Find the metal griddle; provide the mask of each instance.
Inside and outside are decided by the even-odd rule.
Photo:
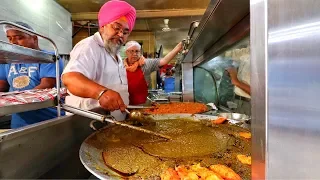
[[[106,128],[108,128],[109,127],[105,127],[95,132],[88,137],[86,139],[81,145],[79,153],[80,159],[85,168],[95,176],[100,179],[120,179],[121,176],[114,171],[107,167],[104,163],[102,156],[103,149],[98,149],[89,144],[90,139],[94,137],[98,132],[102,131]],[[196,114],[165,114],[161,115],[150,115],[150,117],[157,121],[172,119],[184,118],[185,119],[197,121],[204,120],[214,120],[218,118],[217,116],[206,115]],[[242,124],[241,127],[248,129],[250,128],[250,124]]]

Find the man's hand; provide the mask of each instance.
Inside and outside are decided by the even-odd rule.
[[[180,42],[176,45],[175,49],[176,48],[178,52],[183,50],[183,44],[184,43]]]
[[[10,87],[7,81],[3,80],[0,80],[0,92],[8,92]]]
[[[251,95],[251,90],[250,86],[238,80],[237,75],[237,70],[235,68],[231,67],[232,68],[225,69],[229,72],[232,84],[238,87],[250,95]]]
[[[102,108],[103,108],[110,111],[118,110],[120,109],[123,113],[125,110],[126,106],[123,101],[119,93],[110,89],[109,89],[100,97],[99,102]]]
[[[56,79],[54,78],[41,78],[40,84],[37,86],[33,88],[36,89],[41,89],[54,88],[56,84]]]
[[[159,67],[163,66],[169,63],[183,48],[183,46],[182,42],[181,42],[177,44],[174,49],[169,52],[165,57],[160,60]]]
[[[237,86],[239,83],[239,81],[237,77],[237,70],[235,68],[231,67],[226,69],[229,73],[231,80],[232,84]]]
[[[138,60],[138,61],[143,60],[144,62],[145,58],[143,55],[140,55],[139,59]]]

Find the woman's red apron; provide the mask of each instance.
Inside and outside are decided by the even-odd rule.
[[[146,101],[148,94],[148,88],[147,83],[144,77],[143,71],[142,71],[141,67],[138,67],[136,71],[134,72],[127,71],[128,86],[129,96],[129,104],[131,105],[135,105],[144,104]]]

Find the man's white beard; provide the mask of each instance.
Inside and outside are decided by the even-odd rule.
[[[112,41],[104,40],[104,46],[107,51],[112,55],[114,56],[117,55],[120,50],[121,46],[120,44],[114,44]]]

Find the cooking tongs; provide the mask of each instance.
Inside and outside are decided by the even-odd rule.
[[[63,104],[62,107],[65,110],[74,114],[76,114],[82,116],[102,122],[109,122],[118,125],[122,126],[139,131],[157,136],[163,138],[170,140],[172,139],[171,137],[158,133],[142,128],[134,126],[117,121],[116,121],[114,117],[110,115],[103,115],[93,112],[81,109],[67,105]],[[96,121],[92,121],[90,124],[90,128],[91,127],[94,129],[93,123]]]

